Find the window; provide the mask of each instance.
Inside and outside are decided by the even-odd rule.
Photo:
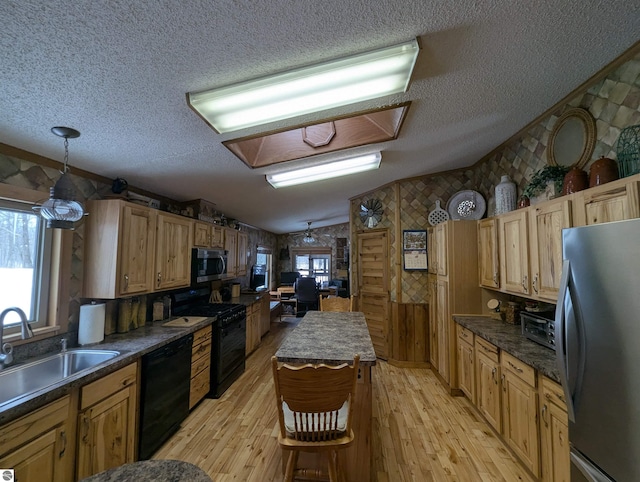
[[[331,255],[330,248],[326,250],[320,250],[311,252],[307,251],[301,251],[295,250],[293,254],[294,262],[294,266],[293,271],[298,271],[302,276],[316,277],[316,282],[320,283],[329,281],[331,273]]]
[[[51,230],[46,230],[42,218],[33,212],[29,204],[0,200],[0,294],[0,311],[10,307],[17,307],[23,310],[30,321],[32,328],[43,327],[47,321],[50,264],[52,239]],[[15,313],[8,313],[4,321],[5,333],[9,334],[18,330],[19,316]]]
[[[256,262],[257,265],[263,265],[266,267],[264,284],[261,286],[256,287],[258,288],[268,289],[271,285],[272,261],[272,255],[269,249],[258,247]]]

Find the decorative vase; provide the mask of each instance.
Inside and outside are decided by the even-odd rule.
[[[568,171],[563,180],[562,195],[565,195],[577,192],[583,190],[587,188],[589,183],[587,173],[583,170],[579,168],[573,167]]]
[[[508,175],[504,175],[501,177],[501,181],[495,188],[495,193],[496,207],[495,214],[498,215],[514,210],[516,207],[517,198],[516,191],[516,184],[510,179]]]
[[[591,165],[589,173],[589,187],[598,186],[614,180],[618,179],[618,167],[615,160],[603,156]]]

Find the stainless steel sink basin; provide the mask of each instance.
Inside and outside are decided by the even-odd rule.
[[[28,363],[9,368],[0,372],[0,405],[50,386],[80,372],[94,367],[119,355],[119,351],[92,349],[76,349],[59,353]]]

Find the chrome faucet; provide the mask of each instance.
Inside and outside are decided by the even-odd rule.
[[[21,337],[23,340],[33,337],[33,332],[28,322],[26,314],[19,307],[9,307],[0,313],[0,370],[10,365],[13,361],[13,346],[9,343],[3,343],[3,339],[4,321],[5,317],[9,312],[14,311],[19,315],[21,322]]]
[[[61,347],[61,352],[64,353],[67,351],[67,340],[66,338],[62,338],[60,341]]]

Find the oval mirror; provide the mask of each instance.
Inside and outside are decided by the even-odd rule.
[[[547,149],[548,163],[553,166],[576,167],[582,169],[590,159],[595,146],[595,121],[591,115],[586,109],[578,108],[572,108],[565,112],[558,120],[554,126],[549,138]]]

